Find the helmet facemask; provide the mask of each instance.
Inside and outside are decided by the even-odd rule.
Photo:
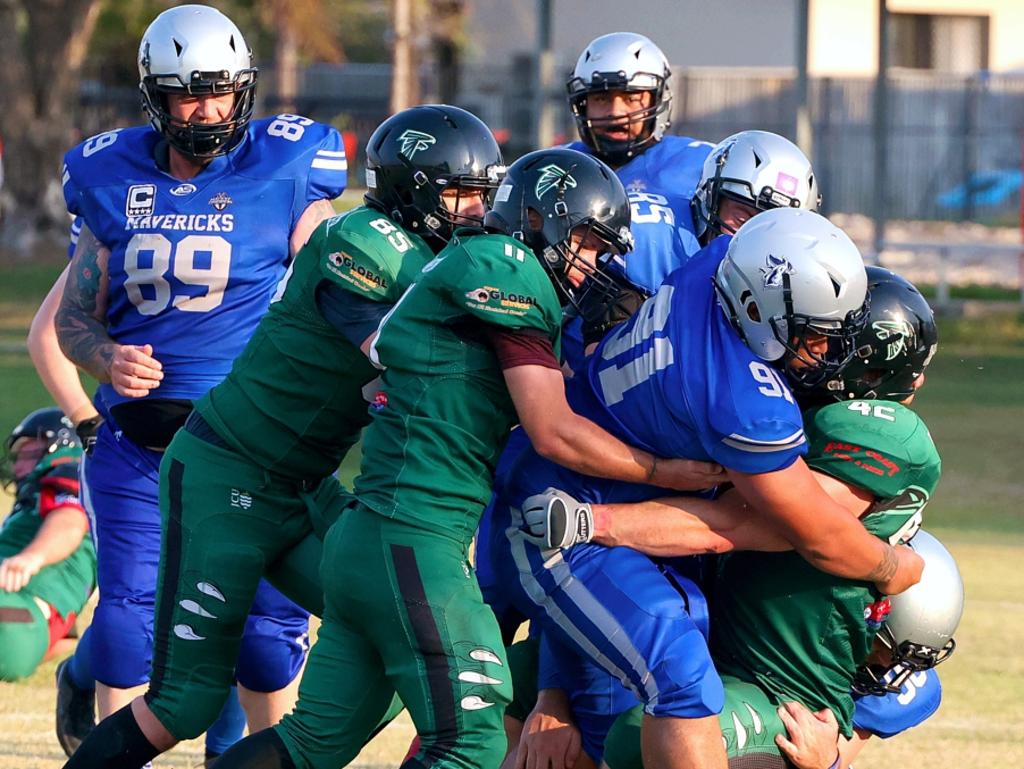
[[[140,83],[144,109],[169,144],[189,158],[206,160],[228,152],[236,146],[241,139],[254,111],[257,70],[253,68],[240,70],[233,76],[226,70],[211,72],[193,71],[187,83],[176,73],[146,75]],[[216,123],[183,122],[172,115],[168,97],[172,95],[197,97],[234,94],[234,103],[227,119]]]
[[[562,303],[569,302],[578,309],[585,293],[594,298],[612,298],[617,292],[618,280],[605,268],[612,258],[623,256],[632,249],[632,236],[628,231],[621,233],[592,218],[588,218],[575,225],[566,222],[566,236],[560,241],[547,245],[541,253],[542,261],[552,277]],[[596,249],[596,256],[591,258],[582,253],[584,246]],[[574,273],[583,277],[576,283],[569,276]],[[531,210],[530,218],[538,214]]]
[[[929,670],[948,659],[956,649],[955,638],[949,638],[942,648],[938,649],[929,646],[917,644],[909,640],[897,645],[892,631],[884,625],[879,632],[877,638],[889,652],[891,660],[888,665],[880,664],[870,661],[860,666],[856,672],[852,685],[853,692],[863,696],[883,696],[891,693],[898,694],[909,677],[915,673]]]
[[[570,105],[581,139],[592,148],[597,156],[614,165],[620,165],[642,152],[661,138],[656,130],[659,117],[666,113],[671,104],[665,76],[649,72],[636,72],[630,80],[621,72],[594,72],[589,83],[578,77],[571,78],[567,84]],[[626,93],[651,93],[650,106],[629,112],[625,115],[590,118],[587,114],[588,97],[596,93],[606,93],[612,91],[620,91]],[[627,129],[631,137],[624,139],[613,139],[606,136],[603,130],[611,127]],[[630,129],[637,124],[643,124],[640,132],[634,137]]]

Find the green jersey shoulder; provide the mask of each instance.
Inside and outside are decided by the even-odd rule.
[[[805,414],[805,427],[809,444],[808,464],[815,469],[870,492],[879,500],[862,521],[867,529],[877,536],[896,542],[906,539],[920,527],[921,512],[934,491],[941,474],[941,460],[928,430],[921,418],[909,408],[894,402],[875,400],[855,400],[831,404]]]
[[[368,299],[386,303],[395,303],[415,278],[422,266],[433,257],[432,251],[420,237],[404,230],[386,216],[368,207],[361,207],[324,221],[316,230],[306,247],[315,253],[321,277]]]

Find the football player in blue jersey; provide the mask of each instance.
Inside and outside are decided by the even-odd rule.
[[[954,560],[926,534],[917,534],[912,543],[926,561],[921,583],[891,599],[893,608],[876,641],[876,658],[854,678],[858,658],[849,652],[867,653],[868,627],[877,630],[890,601],[873,604],[865,629],[855,585],[828,580],[824,591],[816,588],[814,576],[790,556],[738,556],[749,568],[720,569],[713,591],[716,620],[727,624],[712,637],[713,658],[732,679],[733,710],[720,723],[731,731],[730,756],[739,761],[783,749],[799,766],[825,767],[836,757],[836,718],[815,719],[799,701],[779,710],[779,717],[790,729],[792,741],[774,735],[774,704],[758,701],[738,682],[747,680],[783,700],[823,698],[854,728],[854,739],[894,734],[927,718],[937,706],[938,679],[924,672],[948,657],[964,599]],[[873,267],[867,269],[871,303],[869,322],[856,341],[857,355],[838,375],[804,394],[804,406],[833,404],[814,413],[810,462],[828,481],[831,494],[856,510],[864,510],[864,496],[850,496],[846,489],[861,488],[873,503],[864,522],[878,534],[886,526],[906,537],[920,524],[920,509],[938,478],[939,458],[919,418],[893,404],[872,405],[876,398],[910,404],[936,348],[937,335],[931,308],[912,284],[888,271]],[[682,510],[654,505],[597,505],[585,522],[576,520],[588,505],[555,505],[552,510],[575,510],[570,516],[548,515],[541,524],[571,539],[632,548],[656,557],[737,548],[784,549],[789,546],[734,496],[736,504],[677,498]],[[618,722],[604,757],[616,769],[639,767],[639,714],[634,712]],[[752,702],[763,711],[752,733],[746,712],[734,716],[736,701]],[[801,617],[828,619],[828,629],[804,632]],[[704,603],[701,594],[687,591],[688,611]],[[526,519],[536,518],[535,500],[526,502]],[[875,463],[882,463],[901,472],[879,473]],[[803,586],[796,594],[785,589],[795,581]],[[807,637],[815,640],[814,650],[803,651]],[[839,672],[830,696],[827,680]],[[860,694],[896,694],[883,700]],[[543,710],[559,699],[547,694]],[[762,580],[749,580],[750,572],[763,574]],[[857,706],[847,694],[852,682]],[[785,574],[786,565],[805,572]],[[803,761],[813,753],[824,761]],[[740,722],[749,728],[744,741],[742,734]],[[899,492],[912,484],[915,494]],[[854,598],[850,612],[841,607]]]
[[[650,295],[670,272],[685,263],[699,248],[690,202],[712,144],[666,133],[671,121],[671,68],[663,52],[649,39],[636,33],[619,32],[600,36],[591,42],[580,55],[567,84],[569,103],[581,139],[568,146],[594,155],[614,169],[626,189],[631,205],[631,227],[636,245],[628,258],[612,260],[609,271],[625,277],[629,283]],[[566,330],[566,358],[571,362],[579,357],[578,324]]]
[[[859,251],[844,233],[816,213],[784,207],[760,214],[731,239],[719,239],[671,276],[631,320],[606,337],[567,389],[573,408],[628,441],[662,455],[719,462],[742,497],[768,515],[805,559],[824,572],[877,583],[884,594],[901,591],[919,579],[922,561],[910,550],[886,544],[873,536],[822,491],[801,456],[806,450],[802,419],[791,390],[810,388],[830,378],[854,354],[853,341],[864,323],[867,279]],[[725,765],[716,715],[723,705],[723,691],[703,639],[689,618],[677,615],[678,595],[649,558],[629,549],[542,551],[524,534],[521,504],[532,493],[567,483],[585,501],[634,501],[652,497],[656,490],[562,472],[527,449],[499,486],[490,555],[509,602],[548,632],[621,679],[646,706],[645,749],[657,764]]]
[[[100,381],[95,417],[79,427],[95,430],[95,444],[83,466],[85,503],[96,521],[101,596],[90,633],[101,717],[127,703],[149,676],[152,617],[159,549],[158,470],[162,449],[190,411],[192,401],[223,378],[264,311],[291,258],[319,222],[334,214],[329,201],[344,191],[347,167],[341,137],[334,129],[293,114],[252,121],[257,72],[239,29],[217,9],[189,4],[162,12],[145,32],[139,50],[140,89],[150,125],[112,131],[91,138],[66,154],[63,183],[68,210],[84,221],[62,294],[52,290],[36,319],[45,331],[47,315],[56,316],[56,337],[66,357]],[[249,624],[249,651],[239,660],[238,677],[254,728],[274,723],[292,700],[287,688],[304,661],[307,614],[264,585]],[[36,363],[48,385],[63,376],[61,397],[75,397],[71,373],[44,338]]]

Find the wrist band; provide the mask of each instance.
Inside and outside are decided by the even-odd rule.
[[[827,769],[839,769],[841,762],[841,753],[837,751],[837,756],[835,760]]]

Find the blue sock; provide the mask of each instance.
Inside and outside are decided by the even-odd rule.
[[[92,673],[91,658],[90,628],[87,628],[79,639],[74,653],[69,659],[66,670],[72,684],[80,690],[91,691],[95,690],[95,680]]]
[[[228,697],[216,721],[207,729],[205,744],[207,754],[222,754],[242,737],[246,724],[246,718],[238,699],[236,687],[232,686]]]

